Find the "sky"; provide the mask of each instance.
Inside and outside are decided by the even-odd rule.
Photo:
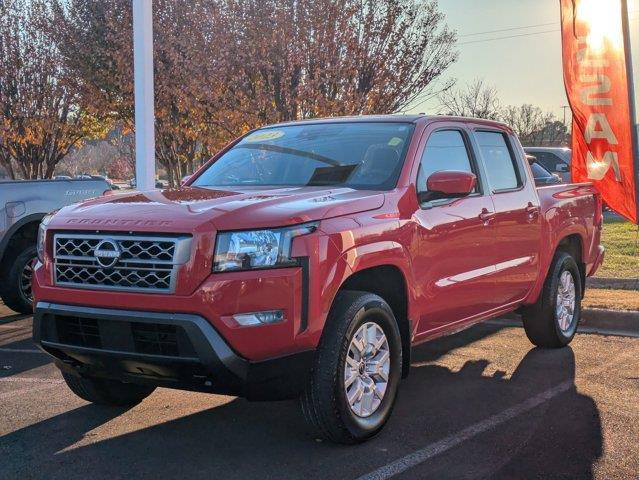
[[[520,105],[526,103],[537,105],[547,111],[552,111],[559,119],[563,119],[562,105],[567,105],[562,70],[559,0],[438,0],[439,8],[445,15],[448,26],[458,34],[459,60],[445,72],[445,78],[455,78],[461,85],[481,77],[486,83],[495,87],[503,105]],[[639,100],[639,14],[639,0],[629,0],[630,24],[632,35],[633,59],[636,96]],[[409,113],[437,113],[438,100],[434,99],[429,101],[418,100],[408,109]]]

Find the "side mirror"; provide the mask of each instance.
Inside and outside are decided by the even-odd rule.
[[[556,166],[556,171],[562,173],[568,172],[569,168],[568,169],[568,165],[562,163],[558,163]]]
[[[534,155],[526,154],[526,158],[529,164],[529,165],[533,165],[537,160],[537,159]]]
[[[472,193],[475,188],[477,181],[476,175],[470,172],[449,170],[451,171],[441,171],[435,172],[429,176],[426,183],[427,188],[427,192],[419,192],[419,198],[420,202],[425,202],[440,199],[459,198],[464,197]]]
[[[182,187],[184,185],[190,180],[191,176],[192,175],[187,175],[183,177],[182,176],[181,182]]]

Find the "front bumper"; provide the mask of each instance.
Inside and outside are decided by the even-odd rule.
[[[48,302],[56,304],[131,311],[195,315],[206,320],[239,356],[257,362],[317,348],[321,333],[322,317],[316,313],[310,313],[308,288],[309,280],[308,270],[306,266],[268,270],[211,274],[189,295],[123,292],[95,289],[77,289],[52,285],[51,269],[39,263],[34,270],[33,289],[36,302]],[[280,309],[284,315],[282,322],[256,327],[242,327],[233,319],[232,315]]]
[[[38,302],[35,309],[33,328],[34,341],[46,352],[53,356],[58,367],[65,372],[77,375],[109,378],[121,381],[189,390],[242,396],[254,400],[269,400],[295,398],[307,383],[315,351],[311,350],[261,361],[250,361],[234,352],[211,324],[200,315],[85,307],[42,302]]]

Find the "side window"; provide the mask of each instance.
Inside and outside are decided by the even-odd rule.
[[[508,145],[504,134],[497,132],[479,131],[474,133],[484,160],[487,176],[493,191],[497,191],[516,188],[522,185],[517,173],[516,164]]]
[[[456,170],[474,173],[468,151],[461,132],[457,130],[442,130],[432,133],[429,137],[422,156],[418,173],[417,184],[418,191],[425,191],[427,178],[434,172],[445,170]]]

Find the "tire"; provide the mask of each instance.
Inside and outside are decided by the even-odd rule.
[[[310,380],[300,399],[303,414],[307,422],[316,435],[337,443],[348,444],[360,443],[379,433],[390,416],[396,399],[398,386],[402,371],[402,349],[399,329],[391,308],[381,297],[370,293],[355,291],[343,291],[338,294],[331,309],[317,352]],[[379,346],[385,336],[386,341],[377,350],[373,346],[373,342],[360,342],[364,338],[359,336],[356,343],[350,344],[356,335],[363,335],[365,323],[369,337],[375,336]],[[364,356],[360,356],[355,350],[364,343],[368,346]],[[361,400],[352,406],[347,397],[347,393]],[[377,392],[383,391],[381,399],[370,392],[373,382]],[[344,383],[347,378],[352,381],[349,387]],[[364,360],[356,367],[358,357]],[[345,370],[348,356],[348,375]],[[356,395],[363,388],[363,395]],[[385,359],[388,353],[389,364]]]
[[[63,377],[68,387],[79,397],[92,403],[105,405],[120,406],[134,406],[150,395],[155,389],[155,387],[125,383],[114,380],[93,378],[89,377],[82,377],[66,373],[62,373]]]
[[[525,309],[522,313],[522,317],[526,335],[534,345],[547,348],[560,348],[569,344],[574,337],[580,320],[582,291],[581,277],[579,269],[573,257],[564,252],[556,252],[552,262],[540,296],[535,304]],[[564,312],[558,305],[558,294],[566,291],[562,279],[573,284],[574,288],[572,306],[572,317],[561,317]],[[570,303],[569,298],[563,295],[566,302]]]
[[[33,272],[31,263],[36,257],[36,246],[32,244],[24,244],[13,248],[5,254],[5,261],[0,272],[0,296],[7,307],[17,312],[27,314],[33,313],[33,303],[31,289],[31,280]]]

